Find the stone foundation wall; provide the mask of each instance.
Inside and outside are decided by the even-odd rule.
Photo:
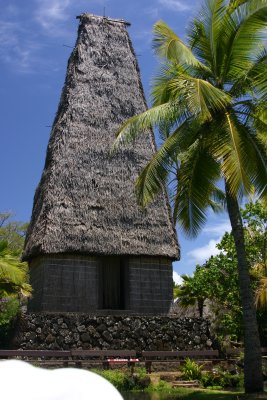
[[[90,316],[83,314],[58,314],[30,313],[25,315],[19,321],[15,337],[11,345],[13,348],[32,349],[69,349],[73,348],[92,349],[133,349],[138,351],[147,350],[176,350],[207,349],[216,348],[216,344],[210,332],[208,320],[193,318],[180,319],[172,316],[166,317],[110,315],[111,316]]]

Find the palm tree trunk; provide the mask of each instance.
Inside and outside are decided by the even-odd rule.
[[[197,303],[199,315],[200,318],[203,318],[204,306],[204,299],[200,298],[198,298],[197,301]]]
[[[243,311],[244,335],[244,365],[245,387],[246,393],[258,392],[263,391],[263,382],[262,367],[261,350],[254,301],[251,289],[248,263],[246,257],[243,225],[238,203],[236,198],[232,197],[227,182],[225,183],[227,207],[232,229],[237,256],[238,264],[239,284],[240,288],[241,300]]]

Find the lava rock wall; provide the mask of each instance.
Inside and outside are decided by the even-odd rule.
[[[182,319],[172,316],[127,316],[123,315],[97,316],[89,316],[85,314],[59,314],[29,313],[23,315],[18,322],[11,347],[25,349],[62,349],[66,350],[75,348],[80,349],[130,349],[138,351],[147,350],[179,350],[202,349],[215,349],[216,345],[215,340],[210,331],[209,324],[207,320],[196,318],[186,318]]]

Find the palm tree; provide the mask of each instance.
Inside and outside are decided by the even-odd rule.
[[[179,299],[179,305],[184,308],[188,308],[191,306],[197,306],[200,319],[203,317],[204,307],[205,300],[209,297],[205,292],[205,289],[201,290],[197,287],[195,279],[192,277],[184,274],[180,277],[183,279],[183,283],[179,287],[176,293]]]
[[[162,189],[162,185],[170,183],[170,179],[174,179],[171,185],[174,218],[189,236],[195,236],[201,229],[206,220],[207,211],[210,207],[217,211],[217,203],[225,196],[237,254],[240,289],[244,316],[245,378],[245,392],[254,392],[263,390],[260,344],[253,297],[250,287],[250,281],[245,251],[244,234],[239,206],[242,196],[254,193],[267,201],[266,138],[267,115],[266,110],[267,81],[266,76],[267,54],[264,44],[266,32],[267,10],[266,0],[206,0],[205,4],[198,16],[189,24],[187,45],[161,20],[154,26],[154,49],[162,60],[161,70],[154,82],[152,94],[153,104],[151,109],[125,122],[118,133],[115,147],[133,139],[140,133],[156,125],[164,138],[162,145],[142,172],[136,183],[137,196],[140,204],[144,206],[152,200]],[[218,182],[222,177],[224,181],[224,194],[218,186]]]

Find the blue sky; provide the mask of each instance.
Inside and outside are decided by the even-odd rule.
[[[16,219],[26,221],[30,219],[34,192],[42,172],[50,130],[57,108],[65,77],[67,61],[76,40],[78,22],[75,17],[84,12],[88,12],[115,18],[122,18],[132,23],[129,31],[139,62],[145,91],[148,101],[151,80],[157,69],[158,63],[151,50],[152,30],[153,24],[161,18],[170,25],[180,37],[184,38],[187,23],[201,4],[200,0],[137,0],[133,1],[111,0],[0,0],[1,13],[0,20],[0,65],[1,154],[0,158],[1,182],[0,211],[13,211]],[[204,262],[209,256],[217,251],[215,245],[229,226],[227,215],[223,214],[218,216],[210,215],[209,221],[200,236],[195,240],[187,240],[179,231],[179,238],[182,249],[182,260],[174,265],[175,274],[187,273],[191,274],[196,264]]]

